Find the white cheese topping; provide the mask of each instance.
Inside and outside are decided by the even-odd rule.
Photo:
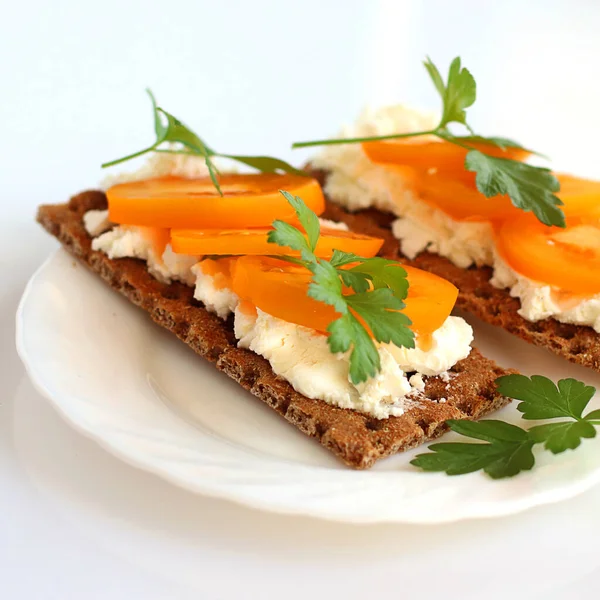
[[[377,376],[356,387],[349,380],[349,362],[346,355],[332,355],[329,349],[326,336],[309,329],[276,318],[259,310],[255,319],[237,309],[236,314],[236,335],[240,335],[239,346],[253,351],[269,360],[274,372],[287,380],[297,391],[310,398],[321,399],[338,407],[366,412],[378,418],[402,415],[403,411],[403,397],[412,390],[407,378],[389,352],[383,348],[379,349],[382,368]],[[239,319],[243,325],[237,326]]]
[[[411,200],[413,195],[404,177],[396,170],[373,164],[364,153],[360,144],[326,145],[323,151],[311,161],[314,167],[329,170],[331,174],[325,187],[325,191],[330,197],[350,210],[357,210],[373,206],[382,210],[397,211],[396,202],[402,204]],[[399,105],[375,110],[367,108],[354,124],[344,127],[338,137],[360,137],[413,132],[431,129],[437,125],[438,118],[433,114],[420,113],[403,106]]]
[[[496,254],[494,265],[494,274],[490,282],[500,289],[509,288],[511,297],[520,298],[521,306],[518,313],[526,319],[533,322],[552,317],[560,322],[581,325],[586,325],[591,327],[600,334],[600,294],[589,297],[570,295],[546,284],[532,280],[516,272]]]
[[[420,373],[415,373],[409,378],[409,382],[416,392],[423,392],[425,388],[425,383],[423,377]]]
[[[385,345],[402,369],[407,372],[416,371],[424,375],[437,375],[445,372],[460,360],[466,358],[470,352],[470,345],[473,340],[473,329],[462,318],[450,316],[445,321],[440,328],[433,332],[431,341],[426,351],[418,347],[412,349],[401,347],[390,344]]]
[[[458,266],[464,268],[474,264],[479,266],[492,264],[492,249],[493,245],[490,226],[486,223],[456,221],[442,211],[429,205],[418,198],[400,171],[391,166],[378,165],[371,162],[363,151],[360,144],[329,145],[311,162],[315,167],[325,169],[331,172],[324,190],[333,200],[352,211],[372,207],[391,212],[400,218],[393,225],[393,233],[401,242],[401,250],[410,258],[427,249],[446,257]],[[413,132],[432,129],[437,125],[438,117],[431,113],[421,113],[400,105],[383,108],[377,111],[367,110],[359,118],[355,124],[342,130],[341,137],[361,137]]]
[[[458,361],[468,356],[473,335],[470,326],[459,317],[450,317],[435,334],[431,349],[426,352],[418,349],[401,349],[391,345],[380,345],[378,349],[381,363],[381,370],[376,376],[359,385],[353,385],[349,378],[349,354],[330,354],[326,336],[313,330],[283,321],[259,310],[254,318],[237,308],[235,314],[235,333],[240,347],[247,348],[264,357],[269,361],[275,373],[285,378],[297,391],[310,398],[318,398],[338,407],[360,411],[381,418],[401,415],[404,411],[404,398],[415,391],[422,392],[425,386],[422,375],[437,375],[444,372]],[[405,373],[420,370],[408,379]]]
[[[153,269],[161,274],[164,279],[168,281],[173,280],[180,281],[189,285],[194,285],[195,278],[191,270],[198,260],[197,256],[186,255],[173,252],[170,244],[168,244],[162,256],[162,260],[153,266]]]
[[[486,222],[463,222],[454,220],[442,211],[434,209],[418,199],[405,213],[405,217],[395,220],[392,225],[392,231],[395,237],[400,240],[400,245],[402,253],[409,258],[413,259],[422,252],[427,251],[444,256],[460,268],[467,268],[474,264],[478,266],[491,265],[493,260],[493,238],[491,225]]]
[[[127,226],[118,226],[92,240],[92,250],[105,252],[110,259],[128,257],[137,258],[147,262],[149,272],[157,279],[164,283],[169,283],[173,280],[181,281],[189,285],[193,285],[195,278],[191,271],[191,267],[198,261],[197,257],[173,253],[169,244],[161,256],[157,255],[150,235],[146,235],[143,228]]]
[[[84,214],[83,219],[84,226],[88,234],[92,237],[96,237],[109,229],[112,225],[109,220],[108,215],[108,210],[89,210]]]
[[[227,288],[218,288],[215,284],[213,276],[204,273],[200,262],[191,267],[191,271],[195,277],[195,285],[194,298],[202,302],[208,311],[217,314],[220,318],[225,319],[235,310],[239,302],[239,298],[234,292]]]

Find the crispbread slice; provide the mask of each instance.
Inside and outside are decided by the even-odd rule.
[[[425,394],[429,400],[418,401],[403,416],[379,420],[357,412],[333,407],[322,401],[309,399],[295,391],[289,383],[273,373],[268,361],[248,350],[237,348],[231,325],[205,310],[201,304],[194,300],[192,288],[179,283],[167,285],[159,282],[150,275],[142,261],[127,258],[111,260],[105,254],[91,250],[91,241],[82,224],[82,216],[88,210],[106,208],[106,197],[102,192],[88,191],[73,197],[68,204],[41,206],[36,217],[46,230],[56,237],[69,252],[78,258],[114,289],[148,312],[155,322],[173,332],[194,350],[274,409],[304,433],[315,438],[347,464],[358,469],[368,468],[381,458],[416,446],[447,431],[446,419],[475,419],[504,405],[509,401],[497,393],[494,381],[498,376],[508,373],[473,349],[469,357],[454,366],[451,380],[446,382],[439,378],[427,378]]]
[[[397,218],[393,215],[372,209],[349,213],[333,202],[329,202],[325,217],[345,222],[355,231],[384,237],[385,242],[381,252],[382,256],[400,260],[408,265],[432,272],[453,283],[460,290],[456,306],[491,324],[502,328],[533,344],[547,349],[572,362],[600,371],[600,336],[592,327],[560,323],[552,318],[534,322],[529,321],[519,315],[520,300],[511,296],[508,290],[499,289],[490,284],[492,269],[488,267],[461,269],[442,256],[428,252],[422,252],[413,261],[402,255],[398,241],[391,232],[391,223]],[[325,171],[308,169],[324,186],[327,176]]]

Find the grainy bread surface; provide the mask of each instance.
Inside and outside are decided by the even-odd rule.
[[[535,322],[528,321],[519,315],[520,302],[518,298],[512,298],[507,290],[499,289],[490,284],[492,269],[488,267],[461,269],[444,257],[427,252],[422,252],[413,260],[406,258],[400,251],[398,241],[391,232],[391,224],[395,218],[393,215],[372,209],[349,213],[333,202],[329,202],[325,217],[346,222],[353,229],[359,232],[369,233],[385,239],[381,254],[389,258],[399,259],[406,264],[432,272],[452,282],[460,291],[456,306],[493,325],[498,326],[537,346],[543,347],[572,362],[600,371],[600,335],[591,327],[561,323],[551,318]],[[327,175],[324,171],[310,170],[324,185]]]
[[[381,458],[416,446],[440,435],[447,429],[445,422],[448,418],[463,419],[478,418],[506,404],[508,400],[497,393],[493,380],[507,372],[473,349],[470,356],[456,365],[449,383],[437,378],[427,378],[425,393],[429,400],[418,402],[402,416],[379,420],[357,412],[333,407],[322,401],[309,399],[295,391],[289,383],[273,373],[268,361],[252,352],[237,347],[230,322],[225,322],[207,311],[193,297],[193,289],[180,283],[161,284],[149,274],[143,262],[130,258],[111,260],[105,254],[91,250],[91,241],[82,224],[82,216],[88,209],[106,208],[106,198],[102,192],[88,191],[73,197],[68,204],[41,206],[36,217],[46,230],[56,237],[68,251],[78,258],[114,289],[145,310],[155,322],[173,332],[196,352],[274,409],[304,433],[315,438],[347,464],[358,469],[368,468]],[[436,402],[444,397],[446,402]]]

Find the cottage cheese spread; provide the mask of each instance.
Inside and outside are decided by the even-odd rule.
[[[269,360],[274,372],[287,380],[297,391],[310,398],[317,398],[339,407],[368,413],[378,418],[401,415],[403,411],[403,397],[412,390],[406,377],[389,352],[380,347],[381,371],[377,376],[356,387],[349,380],[349,361],[346,355],[333,355],[329,350],[326,336],[309,329],[281,320],[259,310],[256,317],[252,317],[237,309],[236,314],[236,334],[239,338],[239,346],[253,351]]]
[[[492,265],[493,259],[493,237],[491,225],[486,222],[472,222],[456,221],[440,210],[435,209],[421,201],[415,199],[415,203],[410,209],[406,211],[405,216],[394,221],[392,225],[392,231],[395,237],[400,240],[401,249],[404,255],[412,259],[422,252],[427,251],[444,256],[460,268],[467,268],[474,264],[478,266]]]
[[[169,244],[162,255],[158,256],[150,237],[146,235],[143,228],[128,226],[119,226],[102,234],[92,240],[92,250],[105,252],[110,259],[128,257],[141,259],[147,262],[149,272],[157,279],[164,283],[169,283],[174,280],[193,285],[195,278],[191,270],[192,266],[198,261],[197,257],[173,253]]]
[[[96,237],[108,230],[112,225],[109,220],[108,214],[108,210],[89,210],[84,214],[83,219],[84,226],[88,234],[92,237]]]
[[[461,317],[449,316],[439,329],[433,332],[431,342],[426,350],[420,349],[417,342],[417,347],[413,349],[403,347],[401,348],[391,344],[384,345],[389,351],[402,369],[407,372],[416,372],[429,376],[438,375],[445,372],[460,360],[466,358],[470,352],[470,345],[473,340],[473,329]]]
[[[400,171],[392,166],[377,165],[371,162],[363,151],[360,144],[326,146],[322,153],[312,161],[313,167],[327,169],[330,173],[324,190],[333,200],[351,210],[358,210],[371,207],[390,212],[400,217],[393,225],[393,233],[400,240],[402,252],[411,259],[426,249],[446,257],[459,267],[465,268],[471,265],[491,265],[493,243],[489,224],[454,220],[442,211],[422,201],[414,193]],[[361,137],[413,132],[432,129],[437,125],[438,117],[432,113],[421,113],[400,105],[374,110],[365,110],[354,125],[342,129],[341,137]]]
[[[223,287],[219,288],[215,284],[213,275],[205,274],[200,263],[196,263],[191,269],[191,271],[195,277],[195,284],[194,298],[202,302],[208,311],[218,315],[220,318],[225,319],[235,310],[239,302],[238,296],[231,290]]]
[[[589,297],[584,297],[573,295],[568,295],[553,287],[543,283],[532,280],[516,272],[496,254],[494,264],[494,274],[490,282],[498,288],[509,288],[511,297],[519,298],[521,305],[518,313],[526,319],[533,322],[552,317],[560,322],[581,325],[586,325],[591,327],[600,334],[600,294]]]

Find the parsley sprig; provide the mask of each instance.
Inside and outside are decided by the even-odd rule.
[[[519,144],[509,139],[476,135],[467,122],[466,110],[473,105],[476,99],[476,83],[471,73],[461,65],[461,60],[458,56],[451,62],[446,83],[433,62],[429,58],[423,63],[443,102],[442,118],[435,129],[402,134],[321,140],[294,143],[292,147],[297,148],[325,145],[357,143],[416,137],[426,135],[432,135],[467,149],[465,168],[476,173],[476,186],[480,193],[489,198],[505,194],[509,196],[514,206],[526,212],[532,211],[543,224],[565,227],[565,217],[560,207],[563,203],[555,194],[560,188],[559,182],[549,169],[534,166],[510,159],[490,156],[474,147],[472,143],[487,143],[504,150],[508,148],[523,148]],[[463,136],[454,135],[447,127],[452,124],[463,125],[471,135]]]
[[[562,379],[556,385],[546,377],[535,375],[530,378],[522,375],[507,375],[496,380],[498,391],[505,396],[519,400],[517,410],[523,413],[522,418],[528,420],[555,419],[568,419],[532,427],[527,430],[499,420],[484,420],[476,422],[457,420],[446,421],[451,430],[467,437],[488,442],[484,444],[455,442],[433,444],[428,448],[434,452],[419,455],[410,463],[426,471],[442,471],[452,476],[482,470],[495,479],[515,476],[522,471],[533,469],[535,459],[532,449],[536,444],[543,444],[544,448],[555,454],[579,447],[584,438],[595,438],[596,426],[600,426],[600,409],[583,414],[596,390],[575,379]]]
[[[414,349],[415,343],[410,320],[402,311],[405,307],[404,300],[408,292],[407,272],[396,262],[377,257],[367,258],[336,250],[330,260],[317,257],[315,253],[320,234],[320,224],[317,216],[301,199],[285,191],[280,191],[295,211],[304,232],[290,224],[279,220],[273,222],[273,229],[268,236],[268,242],[300,251],[301,259],[276,256],[303,266],[313,274],[308,290],[308,295],[316,300],[332,306],[339,316],[328,325],[328,343],[332,353],[342,353],[350,351],[350,379],[355,385],[375,376],[381,367],[379,354],[374,341],[393,344]],[[350,294],[344,287],[352,289]]]
[[[267,156],[250,156],[227,154],[217,152],[207,145],[200,137],[173,115],[157,105],[155,98],[151,91],[147,89],[148,94],[152,102],[156,140],[151,146],[118,159],[103,163],[102,168],[110,167],[151,152],[158,152],[198,156],[204,159],[211,179],[216,189],[221,196],[223,195],[219,184],[219,171],[212,159],[216,157],[226,158],[246,165],[263,172],[270,173],[283,172],[306,176],[305,172],[299,170],[282,160]],[[165,148],[164,144],[176,145],[176,147]]]

